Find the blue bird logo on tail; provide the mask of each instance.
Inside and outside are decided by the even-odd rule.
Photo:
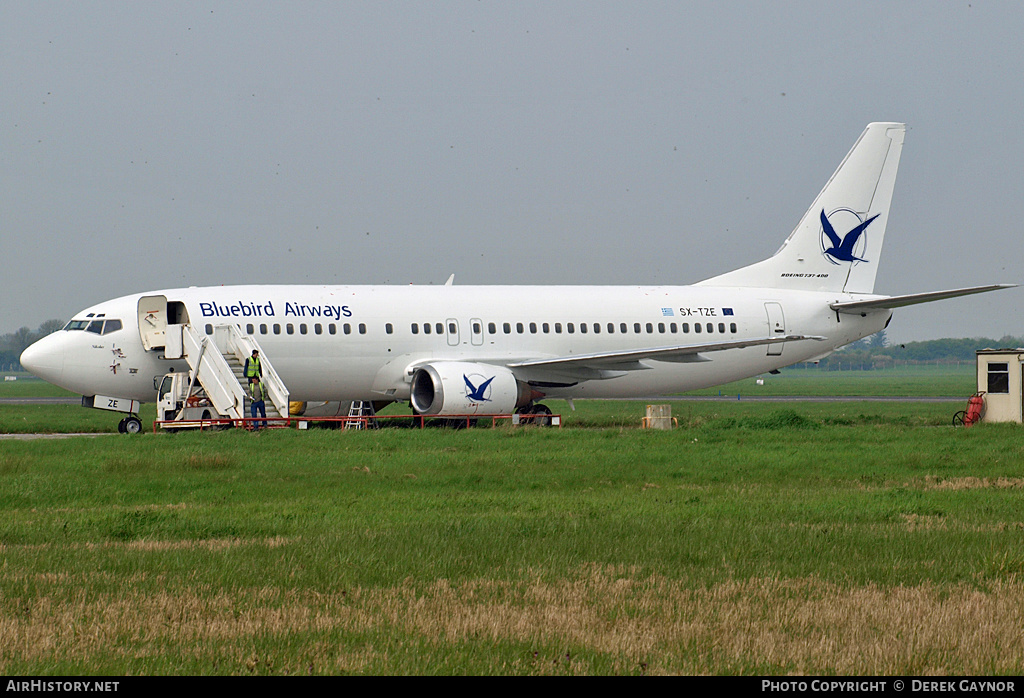
[[[839,209],[831,215],[842,212],[853,216],[858,222],[841,240],[823,209],[820,215],[822,229],[822,250],[827,259],[834,264],[842,262],[866,262],[867,260],[856,255],[855,249],[863,250],[867,244],[858,245],[866,229],[880,214],[875,215],[860,223],[859,215],[848,209]]]
[[[474,386],[466,374],[464,374],[464,380],[467,387],[467,399],[473,402],[479,402],[490,401],[490,399],[485,397],[485,393],[496,376],[493,376],[482,383],[478,386]]]

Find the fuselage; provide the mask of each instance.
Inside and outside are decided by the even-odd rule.
[[[131,295],[101,303],[77,313],[64,329],[27,348],[21,362],[29,370],[50,382],[83,395],[110,395],[148,402],[156,397],[155,379],[171,371],[188,371],[186,362],[165,360],[161,351],[144,348],[139,300],[165,297],[171,322],[189,324],[208,335],[217,324],[235,324],[258,341],[295,401],[407,400],[412,367],[429,362],[461,361],[502,366],[531,360],[765,337],[780,333],[814,336],[818,339],[716,351],[690,363],[645,359],[636,370],[620,371],[595,379],[572,379],[543,370],[517,369],[516,377],[543,386],[543,393],[551,398],[628,397],[674,393],[726,383],[818,357],[885,327],[891,313],[887,310],[839,316],[828,304],[851,299],[848,294],[784,289],[683,286],[276,286],[253,285],[174,289]]]

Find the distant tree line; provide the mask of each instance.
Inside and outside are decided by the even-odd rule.
[[[0,371],[19,371],[23,370],[20,364],[20,357],[23,350],[39,339],[61,329],[66,322],[56,319],[43,322],[38,329],[34,331],[27,327],[23,327],[15,332],[0,336]]]
[[[1004,336],[998,339],[986,338],[952,338],[894,344],[889,344],[883,331],[848,345],[822,360],[817,364],[820,369],[829,371],[848,370],[879,370],[898,365],[931,364],[956,364],[967,362],[974,364],[976,350],[987,348],[1013,348],[1024,347],[1024,337]]]

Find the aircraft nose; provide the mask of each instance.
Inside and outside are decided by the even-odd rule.
[[[26,348],[20,358],[21,366],[34,375],[48,382],[57,384],[61,381],[64,365],[64,351],[57,332],[43,338]]]

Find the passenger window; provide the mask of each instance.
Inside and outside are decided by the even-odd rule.
[[[555,323],[554,326],[555,333],[560,334],[562,333],[562,327],[561,323]]]
[[[550,328],[549,323],[543,323],[542,326],[542,332],[546,334],[550,333]]]
[[[104,335],[113,333],[122,329],[122,321],[114,319],[112,320],[107,320],[104,327],[103,333]]]
[[[628,327],[626,323],[620,323],[620,332],[624,334],[628,333]]]
[[[213,334],[213,329],[212,324],[207,324],[205,328],[205,332],[208,336]]]
[[[653,333],[653,324],[651,323],[646,323],[645,329],[648,334]]]
[[[322,334],[322,325],[318,323],[314,325],[314,330],[315,334],[320,335]]]
[[[707,322],[706,327],[708,333],[712,333],[714,332],[714,328],[713,323],[708,323]]]
[[[682,323],[682,329],[683,333],[689,333],[690,331],[690,327],[688,323]]]
[[[366,325],[362,323],[360,323],[358,327],[359,333],[362,334],[366,334],[367,328],[366,330]]]
[[[454,335],[458,333],[457,325],[454,323],[449,322],[448,325],[448,330],[449,334]]]
[[[328,325],[329,334],[334,335],[336,335],[337,329],[336,324],[332,323]]]
[[[343,326],[343,330],[344,334],[348,335],[351,334],[351,325],[348,323],[344,323]]]
[[[641,324],[639,323],[634,323],[634,332],[638,334],[641,333]]]
[[[694,326],[694,332],[697,333],[701,333],[702,331],[701,325],[699,323],[695,323]]]
[[[432,333],[432,328],[430,323],[424,323],[424,334],[428,335]]]
[[[531,322],[530,324],[529,322],[530,333],[532,334],[536,334],[537,332],[537,326],[535,322]]]
[[[472,325],[472,330],[473,334],[481,334],[482,330],[482,325],[478,322],[473,322]]]
[[[300,334],[305,335],[307,334],[307,326],[305,323],[301,323],[299,327],[300,331]]]
[[[265,335],[267,334],[268,330],[268,326],[265,324],[261,324],[260,327],[260,334]]]
[[[730,326],[730,332],[734,334],[737,333],[737,327],[736,323],[731,323]]]
[[[674,323],[670,323],[670,332],[674,334],[678,332],[678,328],[677,324],[673,322]]]
[[[436,334],[440,335],[444,334],[444,327],[443,323],[437,322],[439,323],[435,323],[435,326]]]
[[[724,323],[719,323],[718,327],[718,331],[723,334],[726,332],[725,325]]]
[[[615,327],[614,323],[609,322],[607,325],[607,330],[609,334],[610,334],[614,333],[615,329]]]
[[[393,334],[393,325],[390,323],[386,323],[385,328],[387,334]]]
[[[567,323],[567,333],[571,334],[575,333],[575,328],[574,323]]]
[[[522,322],[516,324],[516,327],[517,333],[522,334],[524,331],[524,326]]]
[[[492,335],[496,334],[497,332],[495,323],[489,321],[488,326],[488,333]]]
[[[506,334],[511,334],[511,327],[510,323],[506,322],[504,323],[503,324],[503,332]]]
[[[294,326],[292,323],[288,323],[287,325],[286,323],[286,331],[288,335],[290,335],[294,334]]]
[[[246,334],[251,335],[255,333],[255,329],[253,324],[247,324],[246,327]]]
[[[663,323],[658,323],[658,329],[659,333],[665,333],[665,324]]]
[[[595,322],[593,325],[594,332],[595,334],[599,334],[601,330],[601,328],[600,323]]]

